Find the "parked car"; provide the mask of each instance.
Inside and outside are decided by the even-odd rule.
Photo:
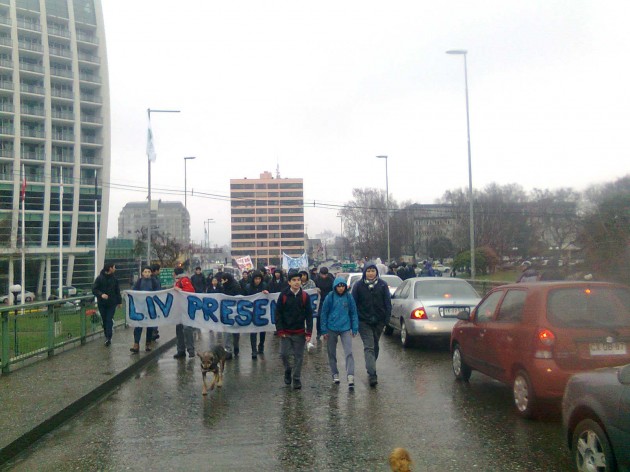
[[[25,302],[27,303],[31,302],[35,300],[35,295],[34,293],[29,291],[25,291]],[[0,303],[4,304],[8,304],[10,299],[10,295],[3,295],[5,296],[0,296]],[[17,301],[21,303],[21,293],[17,293]]]
[[[391,335],[395,329],[400,331],[401,342],[404,347],[408,347],[412,342],[414,338],[449,338],[453,327],[457,321],[457,315],[461,312],[470,313],[480,300],[480,296],[470,284],[462,279],[448,278],[416,277],[405,280],[398,288],[392,298],[392,313],[389,321],[384,330],[386,335]]]
[[[503,285],[490,291],[470,315],[462,313],[452,331],[451,346],[453,372],[458,380],[468,380],[473,369],[512,386],[514,403],[519,414],[525,417],[533,417],[540,399],[560,400],[570,376],[577,372],[618,365],[630,362],[628,343],[630,336],[630,288],[622,285],[602,282],[537,282]]]
[[[565,389],[562,406],[563,429],[567,443],[571,450],[573,461],[578,471],[630,471],[630,364],[621,367],[600,369],[595,371],[576,374],[571,377]]]
[[[390,275],[384,274],[386,275],[380,275],[379,278],[386,282],[389,288],[390,294],[393,295],[398,287],[403,283],[403,281],[399,276],[395,275]]]

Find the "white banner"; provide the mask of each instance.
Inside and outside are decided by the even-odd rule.
[[[235,259],[238,266],[241,271],[247,270],[248,271],[252,270],[254,268],[250,255],[238,258]]]
[[[232,333],[249,333],[275,331],[275,309],[279,293],[265,294],[261,293],[249,296],[229,296],[221,294],[194,293],[169,289],[155,292],[135,291],[125,291],[122,296],[126,302],[126,313],[127,323],[133,327],[150,327],[181,324],[207,330]],[[306,290],[315,315],[319,302],[319,295],[317,289]]]
[[[284,253],[283,254],[283,261],[282,266],[285,271],[289,271],[290,269],[303,270],[308,270],[308,257],[306,253],[303,253],[303,255],[297,258],[293,258]]]

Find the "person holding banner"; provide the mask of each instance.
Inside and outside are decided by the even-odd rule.
[[[263,280],[263,274],[259,271],[253,271],[251,277],[251,282],[246,286],[245,295],[253,295],[257,293],[261,293],[268,294],[267,284]],[[250,333],[250,340],[252,352],[251,357],[255,360],[258,354],[264,354],[264,345],[266,337],[266,333],[264,331],[260,333],[260,342],[257,347],[257,333]]]
[[[301,274],[296,270],[289,270],[289,287],[282,292],[278,298],[275,313],[277,331],[280,338],[280,354],[285,368],[284,381],[286,385],[290,385],[293,380],[293,389],[301,389],[301,371],[306,343],[310,341],[313,327],[313,311],[310,298],[306,292],[302,290]],[[292,354],[294,358],[294,363],[292,367],[289,358]]]
[[[177,353],[173,356],[175,359],[184,358],[187,350],[190,358],[195,357],[195,351],[193,337],[193,327],[181,324],[177,324],[176,327],[177,349]],[[195,290],[189,277],[184,273],[184,269],[181,267],[176,267],[173,271],[175,282],[174,288],[180,291],[195,293]]]
[[[234,279],[233,275],[227,272],[221,272],[222,289],[222,293],[226,295],[234,296],[242,294],[241,287],[239,283]],[[233,356],[238,358],[239,352],[239,348],[240,334],[236,333],[226,333],[225,349],[228,353],[228,359]]]
[[[132,289],[132,290],[143,291],[155,291],[159,289],[159,283],[156,279],[152,277],[152,271],[150,266],[143,266],[141,277],[137,280]],[[133,333],[134,343],[130,351],[135,354],[139,352],[139,345],[143,328],[141,327],[135,327]],[[153,332],[154,328],[150,327],[146,327],[145,351],[147,352],[151,351],[151,347],[153,340]]]

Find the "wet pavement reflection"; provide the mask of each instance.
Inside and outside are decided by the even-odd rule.
[[[224,385],[203,398],[199,359],[174,360],[172,350],[117,389],[114,393],[32,446],[8,466],[12,470],[28,471],[37,470],[215,470],[219,471],[284,470],[351,471],[388,470],[387,456],[394,447],[406,447],[412,455],[415,471],[559,471],[570,470],[569,454],[561,437],[560,417],[557,407],[537,422],[519,419],[512,408],[510,389],[476,372],[468,385],[455,382],[450,367],[450,354],[445,346],[417,347],[403,350],[396,338],[384,338],[378,363],[379,385],[375,390],[368,387],[360,339],[354,338],[357,388],[349,391],[341,361],[342,384],[332,385],[325,350],[321,345],[305,357],[301,392],[284,386],[278,339],[268,335],[265,355],[254,361],[249,356],[249,338],[241,337],[241,357],[227,362]],[[201,350],[214,341],[214,336],[206,334],[196,343]]]

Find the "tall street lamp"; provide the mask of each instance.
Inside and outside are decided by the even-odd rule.
[[[471,153],[470,132],[469,109],[467,74],[467,50],[450,50],[445,53],[453,55],[462,55],[464,59],[465,90],[466,104],[467,135],[468,155],[469,187],[469,203],[470,207],[469,211],[470,239],[471,274],[471,278],[474,279],[476,274],[475,263],[475,252],[474,229],[474,205],[473,198],[472,175]]]
[[[148,168],[148,207],[147,244],[147,264],[151,265],[151,228],[152,224],[151,191],[151,163],[156,160],[156,155],[153,142],[153,135],[151,127],[151,113],[180,113],[180,110],[158,110],[147,108],[148,122],[147,146]]]
[[[196,158],[195,156],[190,156],[188,157],[184,157],[185,169],[185,208],[187,208],[187,171],[186,164],[188,160],[192,160]]]
[[[388,179],[388,156],[382,155],[380,156],[375,156],[380,159],[385,159],[386,169],[386,202],[387,224],[387,258],[388,264],[391,260],[390,243],[390,229],[389,206],[389,202]]]

